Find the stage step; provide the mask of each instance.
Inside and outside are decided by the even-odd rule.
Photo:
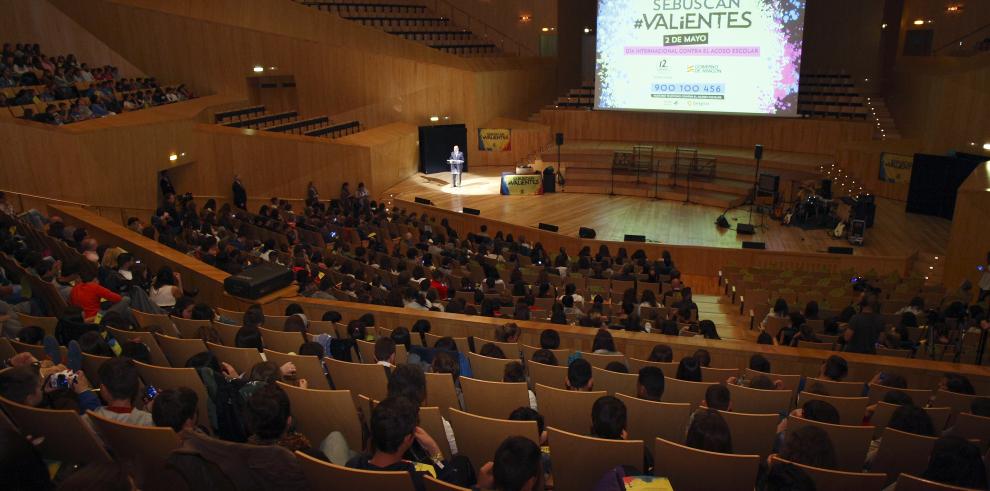
[[[613,191],[616,195],[645,197],[650,198],[658,197],[663,200],[678,201],[684,201],[688,199],[687,187],[660,186],[655,196],[654,184],[650,184],[630,182],[615,182],[614,189],[609,181],[595,180],[582,180],[568,178],[562,192],[572,193],[609,194]],[[692,187],[690,195],[691,201],[697,204],[722,208],[728,208],[739,204],[745,201],[745,196],[703,189],[696,189]]]

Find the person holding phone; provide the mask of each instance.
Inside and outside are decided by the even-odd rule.
[[[977,303],[983,303],[990,294],[990,253],[988,253],[986,262],[976,268],[981,271],[982,275],[978,283],[979,294]]]

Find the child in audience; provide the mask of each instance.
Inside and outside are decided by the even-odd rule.
[[[665,388],[665,381],[663,372],[659,367],[651,366],[646,366],[641,368],[638,374],[637,385],[637,397],[641,399],[660,402]]]
[[[732,453],[732,440],[728,426],[723,417],[715,409],[699,409],[693,416],[685,440],[685,445],[692,448],[713,452],[724,453]]]
[[[679,363],[675,379],[696,382],[701,382],[702,378],[701,367],[698,359],[692,356],[688,356],[681,359]]]
[[[527,381],[525,369],[521,362],[516,361],[505,364],[504,371],[503,382],[512,383],[526,383]],[[537,401],[535,394],[532,390],[527,389],[530,403],[530,408],[534,410],[538,410]]]
[[[957,436],[947,436],[938,439],[935,443],[927,467],[920,477],[947,485],[976,489],[987,489],[987,475],[984,461],[982,459],[979,447],[973,443]]]
[[[567,390],[580,391],[591,391],[593,387],[592,369],[590,363],[582,358],[575,358],[568,366],[567,377],[565,381],[565,386]]]

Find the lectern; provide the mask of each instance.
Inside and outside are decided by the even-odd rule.
[[[464,160],[460,159],[448,159],[447,161],[450,166],[450,170],[452,182],[453,187],[458,187],[461,183],[461,177]]]

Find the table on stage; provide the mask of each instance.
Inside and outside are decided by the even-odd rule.
[[[538,172],[534,173],[520,174],[513,172],[501,172],[500,194],[505,195],[524,195],[543,194],[542,174]]]

